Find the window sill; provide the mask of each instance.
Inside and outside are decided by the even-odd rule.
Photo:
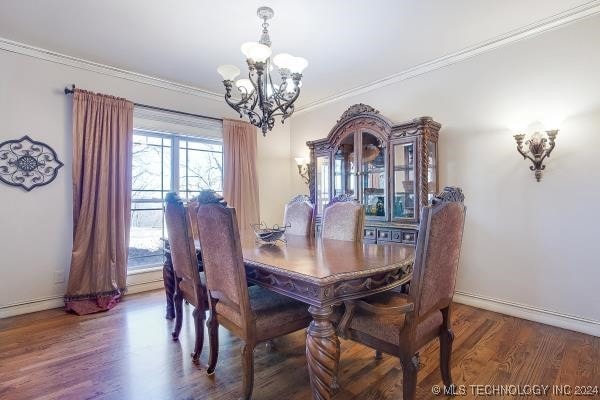
[[[164,265],[160,264],[159,265],[153,266],[149,266],[144,268],[136,269],[129,271],[129,269],[127,275],[130,276],[135,275],[148,273],[158,271],[162,271]]]

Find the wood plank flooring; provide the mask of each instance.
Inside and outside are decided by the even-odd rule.
[[[239,341],[222,328],[220,334],[220,356],[216,374],[209,378],[204,370],[193,365],[190,356],[193,346],[193,325],[191,321],[191,307],[185,307],[187,313],[180,341],[174,343],[170,338],[172,322],[164,319],[164,294],[160,291],[128,296],[111,312],[82,317],[67,314],[58,309],[0,320],[0,400],[87,399],[196,399],[227,400],[238,399],[241,388],[241,367],[239,357]],[[457,398],[523,399],[544,398],[566,399],[571,396],[550,395],[545,396],[503,395],[476,396],[470,385],[570,385],[573,392],[576,385],[600,385],[600,338],[585,335],[457,304],[454,311],[455,340],[452,371],[456,385],[465,385],[466,394]],[[254,398],[262,400],[310,400],[310,394],[304,349],[304,332],[298,332],[275,341],[276,348],[269,352],[263,345],[256,350]],[[342,341],[342,352],[340,380],[342,388],[334,399],[390,400],[402,398],[402,374],[399,360],[387,355],[376,361],[372,350],[349,341]],[[432,395],[432,386],[441,384],[438,356],[438,343],[425,347],[420,353],[420,367],[417,399],[447,398]],[[201,359],[206,364],[208,350],[206,342]],[[572,396],[581,399],[600,399],[600,395],[592,396]]]

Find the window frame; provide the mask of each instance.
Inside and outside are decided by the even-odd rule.
[[[134,208],[134,204],[142,204],[159,203],[163,204],[161,208],[138,209],[141,211],[146,210],[162,212],[162,229],[161,240],[167,236],[164,216],[164,197],[166,193],[172,191],[179,194],[181,192],[180,187],[180,151],[185,149],[179,146],[182,141],[201,143],[220,146],[221,151],[199,150],[193,151],[203,151],[221,154],[221,165],[223,169],[223,141],[222,137],[210,137],[176,133],[177,132],[165,132],[150,130],[142,128],[134,128],[133,135],[142,135],[147,137],[151,137],[170,140],[170,168],[171,172],[169,181],[167,186],[165,186],[164,177],[164,157],[161,153],[161,189],[134,189],[132,181],[131,194],[137,191],[160,192],[162,198],[135,199],[131,197],[131,213],[130,218],[133,218],[133,213],[139,211]],[[128,255],[127,264],[127,270],[128,274],[137,274],[143,272],[155,271],[163,267],[163,263],[157,264],[152,264],[131,268],[129,262],[130,258]],[[187,172],[189,168],[187,154],[190,152],[189,145],[185,147],[186,153],[185,167]],[[139,259],[147,257],[156,257],[157,255],[136,256],[135,259]],[[186,195],[191,192],[186,180],[185,191]],[[221,175],[221,190],[223,187],[223,172]],[[163,245],[162,250],[163,259],[165,255],[165,250]],[[166,148],[162,142],[160,147]]]

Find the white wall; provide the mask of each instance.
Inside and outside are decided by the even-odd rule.
[[[16,313],[59,306],[65,289],[65,283],[54,284],[56,271],[68,277],[72,240],[71,145],[71,99],[63,93],[64,87],[73,83],[82,88],[127,98],[136,102],[188,112],[220,117],[236,117],[220,98],[214,100],[89,71],[14,53],[0,50],[0,141],[18,138],[26,134],[53,147],[64,164],[56,180],[49,185],[35,189],[28,193],[21,189],[0,184],[0,317]],[[265,220],[271,223],[281,222],[277,215],[282,213],[284,200],[289,192],[289,168],[281,168],[281,160],[289,161],[289,127],[276,130],[265,139],[260,134],[258,151],[261,209]],[[134,276],[129,280],[139,285],[138,289],[148,287],[161,280],[160,272],[146,277]]]
[[[291,171],[288,167],[290,162],[290,131],[291,121],[286,121],[283,125],[277,120],[275,127],[264,137],[260,133],[258,138],[257,163],[257,168],[259,172],[259,188],[261,195],[261,206],[260,208],[261,220],[270,226],[277,224],[282,225],[284,208],[286,202],[290,199],[289,195],[291,191],[290,180]]]
[[[458,285],[461,301],[600,335],[600,262],[597,255],[600,214],[600,169],[598,165],[600,142],[600,41],[600,17],[595,17],[493,51],[433,72],[299,114],[293,118],[291,146],[292,156],[305,153],[307,140],[325,137],[343,111],[350,105],[361,102],[371,105],[396,123],[419,116],[428,115],[443,124],[440,136],[441,185],[458,185],[464,188],[468,213]],[[557,144],[541,183],[535,181],[529,166],[516,152],[512,126],[529,124],[539,120],[561,120]],[[300,179],[293,179],[292,191],[301,189]]]

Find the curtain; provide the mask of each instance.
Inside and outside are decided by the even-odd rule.
[[[240,121],[224,119],[223,124],[224,189],[223,196],[230,206],[235,208],[237,216],[241,240],[245,243],[254,239],[254,234],[250,224],[260,223],[259,212],[259,196],[257,172],[256,166],[257,140],[256,128],[249,123]]]
[[[131,161],[133,126],[133,103],[126,100],[76,89],[73,98],[73,245],[70,271],[65,301],[66,310],[75,312],[79,315],[108,310],[116,305],[126,288],[131,199]]]

